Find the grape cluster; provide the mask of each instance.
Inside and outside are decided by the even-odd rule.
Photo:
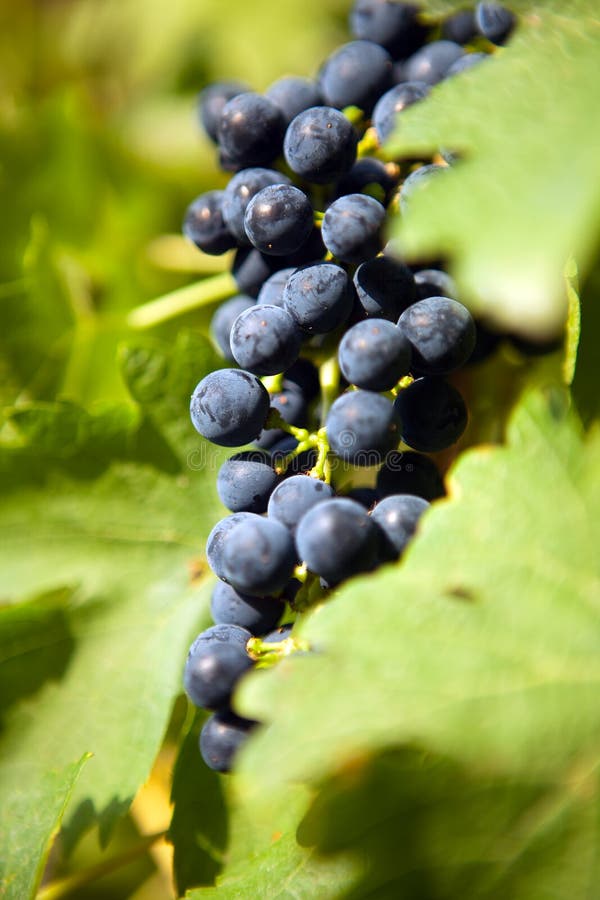
[[[207,765],[228,772],[239,746],[256,723],[238,717],[229,705],[237,681],[255,664],[266,665],[303,646],[292,631],[293,618],[350,577],[401,557],[426,508],[445,491],[438,468],[428,455],[450,448],[462,435],[469,416],[462,396],[447,376],[493,350],[495,339],[477,324],[457,298],[452,278],[441,268],[409,267],[385,241],[385,224],[434,178],[448,177],[448,160],[384,162],[379,151],[408,107],[425,99],[438,82],[486,60],[493,42],[504,43],[514,25],[512,13],[494,3],[460,11],[435,27],[425,26],[415,5],[389,0],[356,0],[349,16],[354,39],[335,50],[321,66],[317,79],[285,77],[260,94],[234,82],[213,84],[201,93],[200,117],[226,171],[234,173],[225,189],[208,191],[190,204],[183,231],[203,252],[217,255],[236,248],[233,273],[239,292],[216,310],[210,332],[227,365],[201,379],[191,398],[191,419],[198,433],[216,445],[237,449],[218,471],[217,491],[229,514],[213,527],[205,553],[217,580],[210,605],[215,624],[196,638],[189,652],[183,683],[194,705],[214,711],[202,730],[200,748]],[[371,484],[352,484],[359,472],[371,476]],[[473,40],[488,52],[473,52]]]

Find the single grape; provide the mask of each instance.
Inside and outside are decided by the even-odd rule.
[[[326,104],[341,109],[350,106],[356,106],[368,115],[378,99],[392,84],[392,59],[386,50],[378,44],[371,41],[357,40],[341,46],[330,55],[323,65],[319,75],[319,87]]]
[[[463,56],[456,60],[449,68],[446,74],[446,77],[451,77],[476,66],[482,62],[490,58],[488,54],[484,53],[471,53]]]
[[[236,453],[222,464],[217,475],[217,492],[222,503],[233,512],[246,511],[256,513],[262,513],[266,511],[269,498],[280,479],[273,467],[270,454],[263,450],[256,449]]]
[[[219,190],[211,190],[197,197],[187,209],[182,228],[184,236],[190,240],[200,249],[204,252],[211,255],[220,255],[236,246],[235,238],[228,229],[222,215],[222,204],[224,192]]]
[[[244,217],[248,205],[255,195],[268,186],[278,184],[291,184],[290,179],[276,170],[260,167],[242,169],[233,176],[224,190],[222,204],[222,212],[225,223],[240,245],[246,245],[250,243],[244,227]]]
[[[357,502],[366,509],[369,510],[380,500],[379,494],[376,489],[368,487],[359,487],[351,489],[345,496]]]
[[[463,399],[457,390],[439,377],[427,376],[418,379],[406,388],[401,390],[394,403],[402,422],[402,440],[410,447],[421,452],[436,452],[448,448],[458,440],[466,428],[468,415]]]
[[[465,52],[462,47],[452,41],[440,40],[427,44],[408,59],[405,65],[405,73],[407,81],[419,81],[433,85],[444,79],[451,65],[459,58],[463,56]]]
[[[227,162],[239,169],[256,166],[261,166],[271,162],[280,152],[285,126],[282,113],[277,106],[265,97],[253,92],[247,92],[234,97],[225,104],[217,130],[219,145]]]
[[[442,22],[441,29],[441,37],[445,40],[453,42],[462,45],[469,43],[475,36],[477,31],[473,9],[460,9],[449,16]]]
[[[231,352],[236,362],[244,369],[256,375],[272,375],[280,373],[292,364],[298,357],[302,340],[302,335],[295,321],[286,310],[276,306],[257,304],[242,312],[235,321],[231,329],[230,342]]]
[[[228,362],[235,362],[230,347],[230,336],[233,323],[240,313],[254,305],[255,300],[247,295],[238,295],[222,303],[217,309],[212,318],[210,326],[210,334],[214,343]]]
[[[474,349],[476,336],[475,323],[469,311],[458,301],[445,297],[430,297],[414,304],[402,313],[398,321],[398,327],[404,335],[412,348],[412,364],[415,371],[425,374],[446,374],[465,364]]]
[[[201,435],[216,444],[227,447],[236,447],[250,442],[258,436],[266,421],[270,406],[269,394],[258,378],[249,372],[235,369],[221,369],[210,373],[197,385],[191,399],[190,412],[193,425]]]
[[[188,656],[184,671],[184,689],[194,705],[201,708],[217,709],[226,705],[235,686],[243,674],[251,668],[253,664],[245,649],[238,644],[216,641],[195,644]]]
[[[412,172],[404,181],[401,188],[400,197],[400,206],[402,214],[406,214],[413,196],[417,192],[427,189],[427,185],[432,181],[430,180],[447,171],[448,167],[435,164],[430,164],[421,167]]]
[[[236,253],[233,264],[232,273],[239,291],[256,298],[265,280],[285,265],[281,258],[264,255],[253,247],[240,247]]]
[[[281,617],[285,605],[278,599],[271,597],[252,597],[240,594],[230,585],[220,581],[214,587],[211,598],[211,612],[214,622],[222,624],[234,624],[242,627],[255,635],[262,635],[274,628]]]
[[[360,305],[366,316],[369,317],[385,319],[395,323],[402,312],[418,299],[414,276],[409,267],[401,261],[391,256],[384,255],[375,257],[359,265],[355,272],[353,279]]]
[[[233,97],[250,90],[248,86],[240,82],[232,81],[224,81],[211,84],[199,93],[198,102],[199,114],[202,125],[206,133],[213,142],[217,143],[217,130],[224,106]]]
[[[396,447],[400,440],[401,428],[400,418],[394,404],[386,398],[370,391],[357,390],[343,394],[334,401],[326,419],[326,433],[332,451],[342,460],[356,466],[369,466],[379,464],[385,454]]]
[[[334,498],[317,504],[307,511],[300,521],[296,535],[296,543],[299,555],[310,571],[323,577],[331,587],[356,574],[373,569],[379,562],[380,533],[361,504],[347,498]]]
[[[317,184],[324,184],[334,181],[350,170],[355,161],[358,137],[349,120],[338,110],[325,106],[317,106],[300,113],[293,119],[286,131],[283,148],[286,161],[292,171],[304,179]]]
[[[411,360],[411,348],[408,341],[397,326],[386,320],[373,318],[355,324],[345,334],[340,343],[338,355],[341,372],[349,383],[361,388],[372,391],[386,391],[394,387],[401,378],[409,372]]]
[[[287,382],[295,385],[301,392],[308,404],[320,394],[320,380],[319,371],[316,367],[310,360],[300,357],[290,368],[286,370],[284,383]]]
[[[356,162],[349,171],[335,184],[334,199],[347,194],[366,193],[383,203],[387,205],[398,182],[398,176],[396,168],[393,164],[386,164],[381,161],[371,157],[363,157]]]
[[[230,711],[214,713],[204,724],[201,730],[199,744],[202,757],[208,767],[220,773],[227,773],[231,771],[237,752],[246,740],[250,732],[255,728],[258,723],[239,717]]]
[[[457,288],[455,282],[447,273],[442,270],[434,269],[423,269],[414,273],[414,278],[417,289],[417,299],[421,300],[436,296],[450,297],[457,300]]]
[[[390,137],[398,122],[398,116],[403,110],[424,99],[429,94],[430,85],[423,81],[409,81],[395,86],[382,95],[375,106],[373,113],[373,125],[376,131],[378,139],[381,145]]]
[[[323,334],[333,330],[345,322],[351,313],[355,294],[352,283],[344,269],[334,263],[322,262],[301,267],[290,276],[284,288],[284,306],[302,330],[314,334]]]
[[[258,304],[265,304],[278,306],[283,308],[283,291],[285,284],[290,276],[295,271],[295,267],[287,267],[274,273],[264,282],[259,292],[257,300]]]
[[[282,112],[286,126],[301,112],[312,107],[322,105],[323,101],[318,85],[310,79],[301,77],[287,76],[279,79],[267,88],[265,94]]]
[[[221,579],[225,578],[223,568],[222,557],[224,544],[233,528],[238,524],[248,518],[252,517],[255,514],[246,512],[240,512],[226,517],[217,522],[209,534],[206,545],[206,555],[208,563],[213,572]]]
[[[417,50],[423,43],[427,34],[427,28],[418,20],[419,6],[411,3],[399,2],[395,0],[356,0],[350,14],[350,27],[355,37],[375,42],[383,46],[397,59],[404,58]]]
[[[395,451],[388,454],[378,473],[376,487],[381,498],[394,494],[410,494],[418,496],[430,501],[444,496],[445,492],[441,476],[434,462],[428,457],[412,451]]]
[[[385,207],[373,198],[363,194],[350,194],[339,198],[332,203],[325,212],[321,229],[323,241],[328,250],[336,257],[346,263],[360,263],[376,255],[382,247],[381,232],[385,219]]]
[[[188,652],[188,660],[198,655],[206,645],[213,646],[220,643],[225,644],[232,644],[245,649],[248,641],[252,636],[251,632],[247,629],[234,624],[216,624],[206,629],[198,635],[192,644]]]
[[[384,552],[387,559],[392,560],[399,557],[403,552],[415,532],[420,518],[430,504],[426,500],[417,496],[405,494],[401,495],[391,495],[380,501],[370,513],[372,518],[384,533]]]
[[[271,395],[271,405],[282,417],[288,424],[303,428],[307,423],[307,405],[305,396],[295,383],[283,379],[282,390]],[[271,449],[273,445],[285,437],[286,433],[277,427],[262,430],[255,443],[259,447]]]
[[[478,3],[475,12],[475,20],[477,28],[481,34],[491,42],[497,45],[504,44],[514,28],[516,22],[514,14],[505,7],[497,3]]]
[[[261,252],[271,255],[282,256],[297,251],[307,239],[313,228],[313,212],[311,204],[304,192],[293,186],[284,184],[269,185],[260,191],[249,201],[244,218],[244,229],[251,243]]]
[[[301,518],[307,510],[317,503],[333,497],[334,492],[331,486],[320,480],[304,475],[294,475],[279,484],[270,496],[267,510],[269,518],[276,520],[286,527],[294,534]]]
[[[288,530],[278,522],[258,517],[241,523],[231,530],[223,546],[223,567],[227,581],[239,592],[253,596],[265,596],[282,590],[291,577],[297,561],[293,540]]]

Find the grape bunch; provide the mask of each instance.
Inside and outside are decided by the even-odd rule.
[[[336,50],[324,61],[315,80],[284,76],[261,94],[233,81],[209,85],[200,96],[200,116],[204,129],[216,145],[221,167],[233,175],[224,190],[209,190],[189,205],[183,231],[204,253],[219,254],[234,249],[233,275],[239,293],[222,303],[212,318],[211,334],[225,365],[203,378],[193,392],[190,409],[193,426],[207,441],[236,450],[219,469],[216,490],[230,514],[214,525],[205,553],[217,580],[210,604],[215,624],[199,635],[190,648],[184,675],[185,691],[196,706],[212,711],[201,732],[200,750],[208,766],[228,772],[238,749],[256,723],[239,717],[231,709],[231,696],[240,678],[255,665],[269,665],[288,653],[308,650],[293,631],[294,618],[349,578],[401,558],[429,504],[445,493],[440,472],[430,456],[451,447],[463,435],[468,419],[466,404],[452,380],[453,372],[492,353],[498,338],[477,323],[457,298],[454,282],[438,263],[409,267],[384,238],[389,218],[402,213],[433,178],[450,177],[454,156],[448,152],[431,160],[386,162],[380,149],[409,107],[424,100],[440,81],[484,63],[515,25],[512,14],[498,4],[480,3],[475,10],[462,10],[433,27],[425,25],[415,5],[391,0],[356,0],[349,15],[353,39]]]

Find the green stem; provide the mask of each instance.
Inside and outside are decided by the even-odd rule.
[[[36,896],[36,900],[59,900],[78,889],[92,883],[109,874],[127,865],[146,853],[153,844],[166,837],[166,832],[162,831],[145,837],[140,843],[126,851],[107,860],[63,878],[57,880],[40,889]]]
[[[237,285],[231,273],[224,272],[176,290],[138,307],[131,311],[127,320],[130,327],[137,329],[145,329],[156,325],[175,317],[194,310],[200,307],[214,303],[234,295],[238,290]]]
[[[278,642],[264,642],[259,638],[253,638],[249,640],[246,646],[249,654],[257,663],[257,668],[268,668],[275,664],[282,658],[293,654],[297,652],[305,652],[309,650],[309,644],[305,641],[294,637],[290,637]]]
[[[380,148],[375,128],[369,127],[359,142],[357,150],[357,158],[361,158],[367,156],[377,155]]]
[[[319,374],[321,393],[321,421],[324,424],[331,405],[337,397],[339,392],[340,376],[340,372],[337,353],[328,358],[320,367]]]
[[[310,432],[306,429],[293,426],[286,422],[276,408],[271,407],[267,420],[265,424],[265,429],[278,429],[282,430],[296,438],[299,443],[303,443],[311,440]]]
[[[273,376],[264,376],[261,380],[264,386],[270,394],[275,394],[280,392],[283,386],[284,374],[281,373]]]

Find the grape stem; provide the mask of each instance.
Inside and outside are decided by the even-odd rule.
[[[278,642],[263,642],[261,638],[255,637],[248,640],[246,645],[246,649],[250,657],[255,660],[257,664],[257,668],[268,668],[274,665],[282,658],[297,652],[307,652],[310,648],[308,643],[301,639],[294,637],[290,637]]]
[[[152,327],[180,315],[225,299],[234,295],[238,292],[237,284],[230,272],[224,272],[202,280],[178,289],[133,309],[127,318],[127,322],[130,327],[137,329],[144,329]]]

